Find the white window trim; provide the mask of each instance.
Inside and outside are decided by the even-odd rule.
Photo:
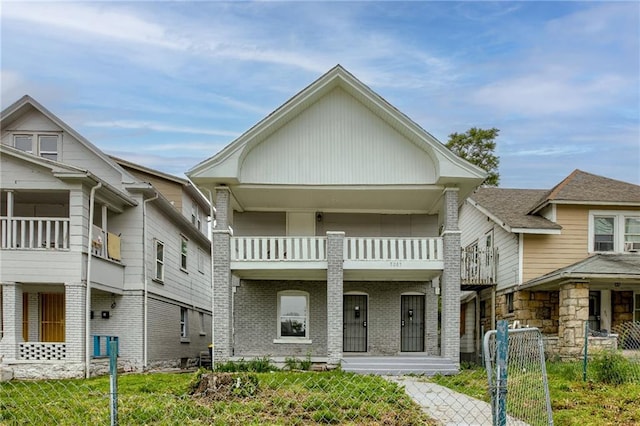
[[[204,270],[205,266],[205,255],[203,250],[199,248],[198,249],[197,269],[199,273],[204,274],[205,272]]]
[[[52,151],[42,151],[40,144],[40,137],[46,136],[55,137],[57,141],[56,148],[56,160],[54,161],[59,161],[61,150],[60,140],[61,140],[59,133],[45,132],[14,132],[12,136],[13,147],[16,148],[16,137],[25,136],[31,138],[31,152],[27,151],[22,152],[27,152],[40,157],[42,153],[52,154]]]
[[[188,272],[188,264],[189,266],[188,255],[189,249],[188,245],[189,239],[181,233],[180,238],[180,261],[179,263],[181,271],[186,272]],[[185,247],[187,251],[183,253],[183,244],[186,243]],[[184,260],[184,267],[183,264],[183,258]]]
[[[184,307],[180,307],[180,341],[188,343],[190,341],[189,336],[189,312],[188,308]],[[182,315],[184,311],[184,320]]]
[[[640,217],[640,211],[622,210],[590,210],[588,220],[588,242],[587,253],[624,253],[625,218],[632,217]],[[614,251],[598,251],[594,250],[595,217],[614,217]]]
[[[162,283],[164,282],[165,264],[165,260],[166,256],[164,243],[160,240],[154,239],[154,276],[153,280]],[[162,260],[159,260],[157,255],[158,251],[158,246],[162,246]],[[161,266],[161,277],[157,277],[158,268],[158,264],[162,265]]]
[[[277,315],[276,322],[277,338],[273,340],[273,343],[282,344],[310,344],[313,342],[310,338],[310,323],[309,319],[310,315],[310,300],[308,292],[297,290],[285,290],[277,293]],[[281,331],[281,325],[280,321],[281,317],[281,296],[304,296],[306,299],[306,337],[283,337],[280,335]]]
[[[205,325],[206,318],[203,312],[198,312],[199,324],[200,329],[199,334],[201,336],[206,336],[206,323]]]

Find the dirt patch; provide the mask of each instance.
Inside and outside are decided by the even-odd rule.
[[[259,390],[257,377],[253,374],[239,373],[207,373],[200,376],[192,387],[193,391],[191,393],[193,397],[205,399],[211,401],[220,401],[255,396]]]

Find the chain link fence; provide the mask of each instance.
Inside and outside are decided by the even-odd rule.
[[[598,382],[617,385],[628,383],[640,384],[640,322],[628,322],[620,323],[612,327],[611,332],[591,329],[587,321],[585,328],[585,341],[583,355],[583,381],[592,380]]]

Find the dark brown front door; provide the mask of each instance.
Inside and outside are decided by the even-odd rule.
[[[424,352],[424,336],[425,332],[424,325],[424,315],[425,297],[422,295],[403,295],[401,298],[401,352]]]

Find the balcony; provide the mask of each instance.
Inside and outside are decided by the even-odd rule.
[[[481,249],[475,246],[461,249],[461,282],[462,290],[479,290],[493,286],[497,283],[497,266],[498,254],[497,249]]]
[[[439,274],[443,267],[443,244],[441,238],[388,238],[348,237],[344,240],[343,254],[345,279],[402,280],[429,279]],[[247,278],[276,278],[325,279],[327,266],[327,237],[233,237],[231,241],[231,269],[241,276]]]
[[[37,217],[0,217],[0,225],[1,233],[0,248],[5,249],[36,250],[69,250],[69,218]]]

